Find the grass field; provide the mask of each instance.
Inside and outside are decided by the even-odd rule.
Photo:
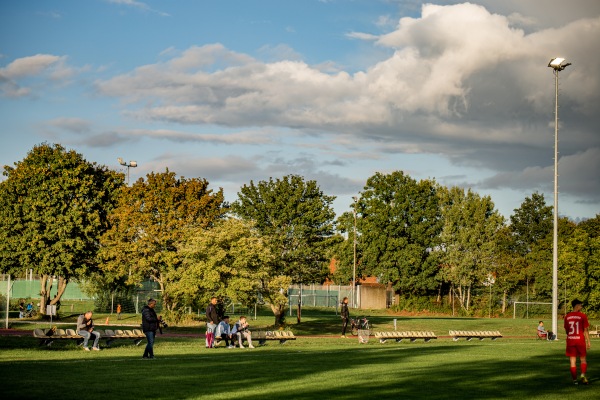
[[[158,336],[155,348],[156,360],[142,360],[143,345],[137,347],[122,341],[100,352],[84,352],[72,342],[61,343],[41,348],[32,337],[0,337],[0,369],[2,398],[42,399],[49,398],[72,399],[320,399],[388,398],[429,399],[600,399],[600,357],[595,356],[600,348],[600,340],[594,338],[589,356],[589,386],[572,386],[568,370],[568,361],[564,354],[564,339],[553,343],[534,339],[536,320],[453,318],[397,318],[398,330],[433,330],[441,337],[450,329],[475,330],[499,330],[507,337],[494,341],[454,341],[443,337],[428,343],[380,343],[372,338],[368,344],[359,344],[356,338],[339,338],[339,318],[318,310],[307,310],[300,325],[291,325],[297,335],[329,332],[329,336],[320,338],[299,336],[297,340],[280,345],[275,342],[253,349],[205,349],[203,339]],[[391,316],[382,313],[371,317],[376,330],[393,329]],[[194,328],[169,328],[170,332],[201,332]]]

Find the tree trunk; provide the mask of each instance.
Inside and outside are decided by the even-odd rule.
[[[507,293],[507,291],[505,290],[503,291],[502,306],[502,313],[505,313],[506,309]]]
[[[285,306],[280,306],[271,304],[271,308],[274,314],[275,318],[275,327],[282,326],[284,322],[285,308]]]
[[[52,287],[53,279],[50,275],[45,274],[41,276],[40,283],[40,300],[39,305],[40,309],[39,310],[40,314],[45,315],[46,311],[46,306],[48,302],[50,296],[50,292]]]
[[[466,309],[467,311],[469,310],[471,289],[471,285],[469,285],[467,289]]]
[[[46,309],[47,305],[56,305],[60,300],[65,291],[68,284],[68,279],[63,277],[58,277],[57,292],[56,296],[50,299],[52,286],[53,286],[54,278],[53,276],[44,274],[46,275],[42,275],[40,283],[40,314],[46,315]]]

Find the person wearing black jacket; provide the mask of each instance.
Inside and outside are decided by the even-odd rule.
[[[143,356],[144,359],[154,359],[153,347],[156,334],[156,332],[159,328],[159,325],[162,317],[157,315],[154,309],[157,303],[155,299],[149,299],[147,305],[143,307],[142,312],[142,329],[147,339],[147,344]]]
[[[348,299],[347,297],[344,297],[341,303],[340,312],[340,313],[342,320],[343,325],[342,328],[342,338],[343,338],[347,337],[345,335],[347,327],[349,320]]]
[[[206,348],[214,348],[214,342],[215,332],[218,322],[219,324],[219,319],[216,306],[217,302],[217,297],[212,297],[206,311]]]

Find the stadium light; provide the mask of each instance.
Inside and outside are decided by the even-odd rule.
[[[555,116],[554,155],[554,181],[553,236],[553,257],[552,280],[552,331],[555,335],[554,338],[557,339],[558,327],[558,241],[558,132],[559,128],[558,119],[558,98],[559,76],[559,72],[563,70],[572,63],[566,63],[564,58],[557,57],[550,60],[548,67],[552,68],[555,78]]]
[[[356,209],[357,201],[357,197],[353,195],[353,207],[354,224],[353,247],[353,272],[352,295],[352,303],[354,308],[357,308],[356,299],[356,247],[357,241],[356,236],[357,232],[357,228],[356,224],[357,220],[357,213]]]
[[[137,167],[137,162],[135,161],[131,161],[128,163],[124,161],[120,156],[118,159],[117,159],[120,165],[128,167],[127,168],[127,184],[129,187],[129,183],[130,171],[129,173],[130,168],[134,168]]]

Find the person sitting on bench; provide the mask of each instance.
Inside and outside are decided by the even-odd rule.
[[[234,342],[233,335],[231,332],[231,328],[229,324],[229,316],[225,315],[218,325],[216,329],[216,333],[215,337],[219,337],[224,340],[227,348],[234,348]]]
[[[92,319],[93,311],[87,311],[86,313],[79,316],[77,322],[77,330],[78,334],[84,338],[83,347],[84,351],[89,351],[88,344],[89,339],[94,336],[93,350],[99,351],[100,349],[98,346],[100,335],[98,332],[94,332],[94,324]]]
[[[246,316],[240,316],[239,322],[236,322],[233,328],[232,333],[237,335],[239,346],[240,348],[244,348],[243,343],[244,337],[248,342],[248,348],[254,348],[251,338],[251,333],[248,329],[249,325],[246,321]]]
[[[547,339],[548,335],[548,333],[545,329],[543,321],[539,321],[539,324],[537,328],[537,332],[538,338],[543,339]]]

